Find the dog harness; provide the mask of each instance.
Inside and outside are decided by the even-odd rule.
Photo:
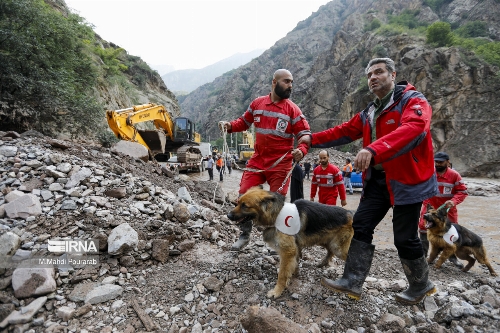
[[[452,245],[458,241],[459,237],[459,235],[455,227],[452,225],[448,231],[443,235],[443,239],[449,244]]]
[[[296,235],[300,230],[300,218],[299,213],[295,204],[289,203],[284,203],[284,205],[277,217],[275,224],[275,226],[279,231],[288,235]]]

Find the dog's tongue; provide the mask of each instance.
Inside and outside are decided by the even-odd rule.
[[[430,222],[429,224],[428,220],[425,224],[425,228],[428,229],[432,226]]]

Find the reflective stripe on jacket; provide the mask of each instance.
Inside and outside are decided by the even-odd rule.
[[[255,99],[241,117],[231,122],[231,132],[240,132],[248,129],[253,123],[256,135],[254,149],[255,151],[246,168],[254,168],[264,170],[270,167],[281,157],[293,149],[294,137],[298,139],[304,135],[309,135],[311,134],[309,125],[298,106],[288,99],[284,99],[275,104],[271,100],[270,95],[266,95]],[[292,164],[292,155],[288,154],[275,168],[290,169]],[[297,147],[306,155],[308,151],[307,144],[302,144]]]

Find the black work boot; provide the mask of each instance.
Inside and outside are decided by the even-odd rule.
[[[241,233],[238,240],[232,245],[231,250],[232,251],[239,251],[243,249],[248,244],[250,240],[250,236],[252,228],[253,223],[250,219],[250,221],[247,221],[240,225]]]
[[[420,233],[419,231],[419,234],[423,249],[424,253],[424,257],[427,257],[429,248],[429,242],[427,237],[427,233]]]
[[[422,256],[421,258],[413,260],[404,259],[400,257],[404,272],[409,282],[409,287],[401,293],[396,294],[396,301],[397,301],[406,305],[413,305],[419,303],[426,295],[430,295],[436,292],[434,285],[428,278],[429,268],[425,256]]]
[[[452,263],[457,267],[461,269],[465,268],[464,267],[464,265],[459,261],[458,260],[455,254],[454,254],[450,256],[448,260]]]
[[[322,278],[321,283],[324,286],[334,291],[346,293],[351,298],[357,300],[361,297],[362,289],[363,284],[369,272],[373,258],[375,246],[371,244],[366,243],[353,239],[352,239],[345,264],[343,276],[339,279],[334,281],[326,278]]]

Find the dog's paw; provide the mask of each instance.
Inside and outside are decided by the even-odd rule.
[[[273,298],[275,299],[279,297],[280,295],[281,297],[282,291],[275,290],[277,289],[275,288],[271,290],[267,293],[267,298],[273,299]]]

